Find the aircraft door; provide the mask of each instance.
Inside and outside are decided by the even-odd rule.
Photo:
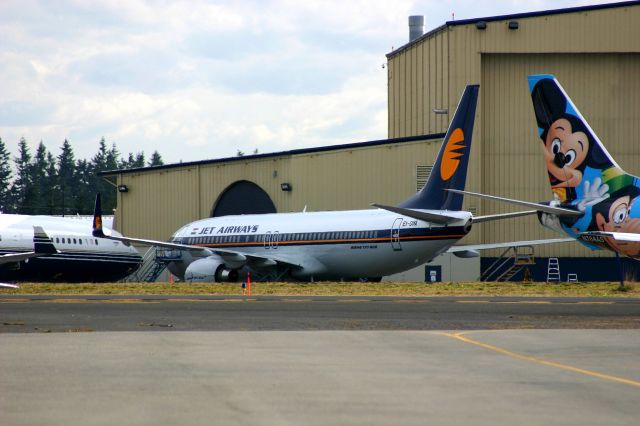
[[[395,251],[399,251],[403,249],[400,242],[400,231],[404,218],[396,218],[392,226],[390,236],[392,249]]]

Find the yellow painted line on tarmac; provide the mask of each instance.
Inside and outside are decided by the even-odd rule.
[[[640,387],[640,381],[630,379],[606,374],[552,361],[531,356],[521,354],[496,346],[478,341],[463,335],[469,332],[460,332],[458,333],[438,333],[445,336],[453,338],[461,341],[470,344],[490,350],[522,361],[561,369],[584,375],[591,377],[613,382],[619,383],[635,387]]]
[[[527,304],[525,305],[532,304],[534,305],[539,304],[555,304],[554,302],[550,301],[492,301],[492,303],[505,304]]]
[[[494,303],[488,300],[456,300],[455,303],[474,303],[483,304]]]
[[[31,302],[31,299],[27,298],[20,298],[18,299],[0,299],[0,303],[27,303]]]
[[[616,303],[617,302],[609,301],[594,301],[592,302],[586,301],[582,302],[577,302],[574,304],[585,305],[611,305]]]

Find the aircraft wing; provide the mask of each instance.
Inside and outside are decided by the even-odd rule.
[[[604,242],[603,239],[606,238],[612,238],[617,241],[628,242],[640,242],[640,234],[634,233],[611,232],[595,231],[586,232],[579,234],[578,239],[589,243],[593,243]]]
[[[48,236],[42,227],[38,226],[34,226],[34,250],[26,252],[10,253],[0,256],[0,264],[13,263],[48,254],[53,254],[58,252],[56,248],[54,247],[53,242]]]
[[[28,251],[30,252],[11,253],[0,256],[0,264],[19,262],[31,258],[36,257],[42,255],[37,253],[34,251]]]
[[[484,194],[466,191],[451,189],[446,189],[448,191],[490,200],[499,201],[512,204],[526,207],[533,208],[537,211],[553,214],[559,216],[581,216],[584,214],[580,211],[551,206],[544,204],[519,200],[500,197]]]
[[[274,266],[280,264],[297,268],[303,268],[303,265],[293,263],[286,259],[281,258],[277,256],[265,255],[261,255],[234,250],[212,248],[208,248],[212,253],[218,255],[226,262],[234,263],[235,262],[245,263],[255,268]]]
[[[100,196],[101,195],[97,194],[94,212],[93,227],[93,236],[97,238],[103,238],[118,241],[128,245],[132,243],[160,247],[177,250],[187,250],[199,256],[205,257],[213,255],[217,255],[223,259],[225,263],[246,264],[257,268],[262,267],[274,266],[280,264],[302,269],[302,265],[296,264],[276,256],[266,255],[260,255],[234,250],[212,248],[199,245],[194,245],[175,243],[155,240],[135,238],[105,234],[102,227],[101,205]]]
[[[13,289],[21,288],[18,285],[5,283],[0,283],[0,288],[15,288]]]

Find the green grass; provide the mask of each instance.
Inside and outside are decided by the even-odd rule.
[[[500,283],[494,282],[438,283],[434,284],[420,283],[367,283],[351,282],[347,283],[325,282],[316,283],[252,283],[252,295],[309,296],[354,296],[358,295],[369,296],[530,296],[621,297],[640,297],[640,285],[628,282],[622,291],[617,282],[563,283]],[[76,284],[22,283],[19,289],[0,289],[0,294],[31,295],[41,294],[62,295],[238,295],[242,292],[240,284],[214,283],[210,284],[166,283],[80,283]]]

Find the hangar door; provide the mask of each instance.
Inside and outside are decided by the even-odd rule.
[[[259,186],[252,182],[243,180],[234,183],[227,187],[220,195],[212,207],[211,217],[215,217],[228,215],[255,214],[276,213],[276,209],[274,204],[268,194]]]
[[[563,54],[486,54],[482,55],[481,100],[481,165],[480,182],[473,187],[482,192],[506,197],[539,201],[549,200],[552,196],[542,155],[542,143],[537,134],[537,128],[527,81],[528,74],[554,74],[610,153],[627,172],[640,174],[640,146],[637,142],[640,129],[640,53],[616,53],[588,54],[567,53]],[[481,224],[484,241],[508,241],[558,237],[563,236],[541,228],[535,216]],[[538,256],[611,256],[603,251],[592,252],[575,242],[550,246],[539,246],[535,251]],[[481,215],[516,210],[512,207],[482,200]],[[500,254],[486,252],[482,255],[494,256]]]

